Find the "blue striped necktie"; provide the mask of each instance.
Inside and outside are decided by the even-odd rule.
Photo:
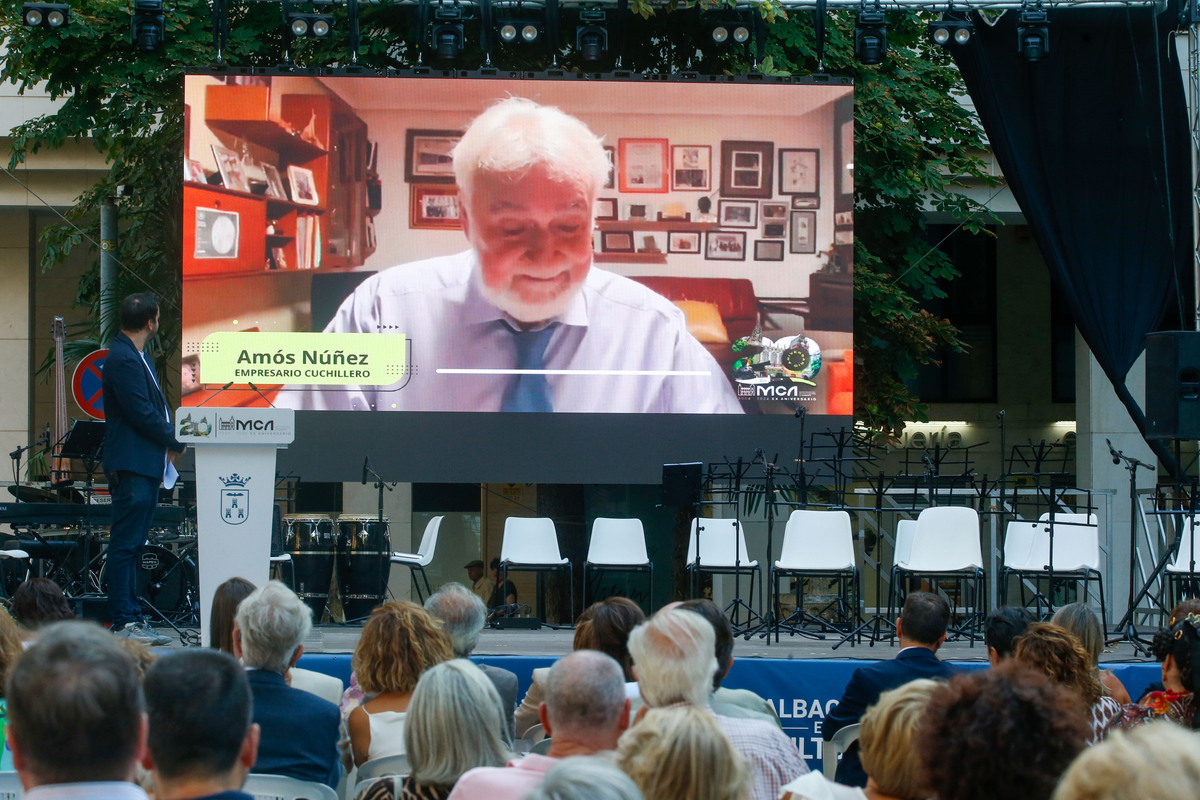
[[[517,374],[506,388],[501,403],[501,411],[516,412],[552,412],[550,389],[545,374]],[[516,345],[517,361],[516,368],[520,370],[545,370],[545,350],[552,335],[554,325],[537,330],[513,332]]]

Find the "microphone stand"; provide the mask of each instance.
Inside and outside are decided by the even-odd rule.
[[[1128,605],[1125,615],[1117,624],[1117,628],[1123,632],[1121,637],[1113,641],[1127,640],[1140,655],[1147,655],[1150,651],[1138,634],[1134,620],[1136,607],[1135,590],[1137,559],[1137,548],[1136,533],[1137,525],[1136,470],[1140,467],[1153,471],[1155,467],[1123,453],[1112,446],[1111,441],[1106,439],[1114,465],[1124,462],[1123,466],[1129,474],[1130,524],[1130,539]]]
[[[398,482],[387,483],[369,464],[369,457],[364,459],[363,472],[364,479],[362,481],[365,485],[367,476],[373,476],[375,480],[374,486],[378,490],[377,521],[382,530],[384,518],[384,490],[393,491]]]

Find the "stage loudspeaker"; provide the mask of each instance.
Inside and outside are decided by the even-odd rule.
[[[1146,339],[1146,439],[1154,440],[1200,439],[1200,332],[1176,331],[1150,334]]]
[[[689,507],[699,502],[702,482],[702,463],[697,462],[663,465],[662,482],[663,496],[662,505],[669,507]]]

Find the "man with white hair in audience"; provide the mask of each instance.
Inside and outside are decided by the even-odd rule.
[[[244,599],[238,607],[233,634],[234,654],[245,666],[253,697],[254,721],[262,730],[254,772],[279,775],[317,782],[336,788],[342,773],[337,746],[340,716],[337,706],[308,692],[288,686],[284,676],[303,654],[302,642],[311,630],[311,611],[294,592],[278,581],[271,581]]]
[[[450,638],[456,658],[468,659],[475,648],[486,620],[487,609],[482,600],[463,584],[450,583],[443,586],[426,600],[424,607],[434,617],[443,623],[443,629]],[[515,737],[514,711],[517,703],[518,679],[514,672],[485,664],[476,664],[492,682],[500,696],[507,720],[507,728],[502,733],[507,741],[512,742]]]
[[[119,645],[117,640],[100,626],[84,622],[58,622],[46,628],[36,643],[18,659],[7,681],[7,737],[19,779],[29,800],[146,800],[146,793],[133,782],[137,761],[145,751],[147,728],[138,673],[133,659]]]
[[[623,670],[614,658],[598,651],[580,650],[563,657],[551,667],[545,687],[545,699],[539,707],[539,716],[551,743],[547,755],[530,754],[502,768],[483,767],[472,770],[461,776],[448,800],[520,800],[541,784],[546,774],[560,759],[614,750],[621,735],[629,725],[630,703],[626,696]]]
[[[632,632],[629,639],[629,649],[642,697],[648,707],[657,708],[688,704],[709,709],[714,675],[718,669],[715,653],[715,636],[712,625],[698,613],[678,608],[662,609]],[[737,750],[746,760],[752,774],[751,800],[777,800],[784,785],[809,771],[797,748],[778,726],[763,719],[737,718],[714,714],[718,722]]]

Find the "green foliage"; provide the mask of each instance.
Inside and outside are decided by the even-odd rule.
[[[856,417],[872,429],[897,432],[906,420],[924,418],[924,408],[903,384],[940,347],[962,348],[952,325],[919,309],[920,300],[939,296],[955,272],[946,258],[923,240],[924,214],[931,208],[976,229],[992,219],[954,189],[961,180],[990,181],[977,154],[985,149],[980,128],[955,98],[962,92],[959,76],[943,52],[924,43],[925,22],[912,13],[889,12],[890,53],[882,66],[863,67],[853,58],[853,12],[834,12],[827,17],[824,67],[829,74],[853,76],[856,86]],[[181,315],[182,77],[187,70],[214,62],[209,4],[193,0],[168,2],[166,45],[157,53],[139,53],[129,41],[129,0],[75,0],[69,25],[55,32],[20,25],[21,4],[11,0],[0,24],[9,49],[0,76],[24,91],[38,86],[66,102],[58,112],[26,121],[12,132],[9,168],[42,149],[53,149],[73,140],[90,140],[112,169],[67,212],[72,225],[48,226],[43,235],[42,269],[49,269],[79,246],[98,256],[99,209],[119,184],[134,188],[134,200],[121,204],[120,275],[116,297],[150,287],[164,298],[163,330],[158,340],[160,360],[178,349]],[[624,27],[624,69],[640,73],[744,74],[754,66],[750,51],[711,43],[711,15],[751,18],[728,1],[707,0],[698,6],[672,0],[665,6],[634,0]],[[229,34],[223,56],[228,64],[267,68],[286,62],[317,67],[350,63],[344,5],[332,7],[338,18],[330,42],[289,42],[283,31],[280,4],[230,4]],[[414,5],[361,5],[362,42],[357,65],[375,71],[419,65]],[[817,70],[812,12],[793,10],[789,16],[774,0],[766,0],[758,10],[769,23],[764,60],[755,66],[763,73],[805,75]],[[593,71],[614,66],[581,63],[574,51],[575,10],[563,8],[559,51],[495,49],[494,64],[504,69]],[[103,341],[113,332],[99,330],[97,267],[81,280],[77,301],[94,311],[92,328],[77,333],[79,339]],[[467,65],[483,64],[475,23],[468,23]]]

